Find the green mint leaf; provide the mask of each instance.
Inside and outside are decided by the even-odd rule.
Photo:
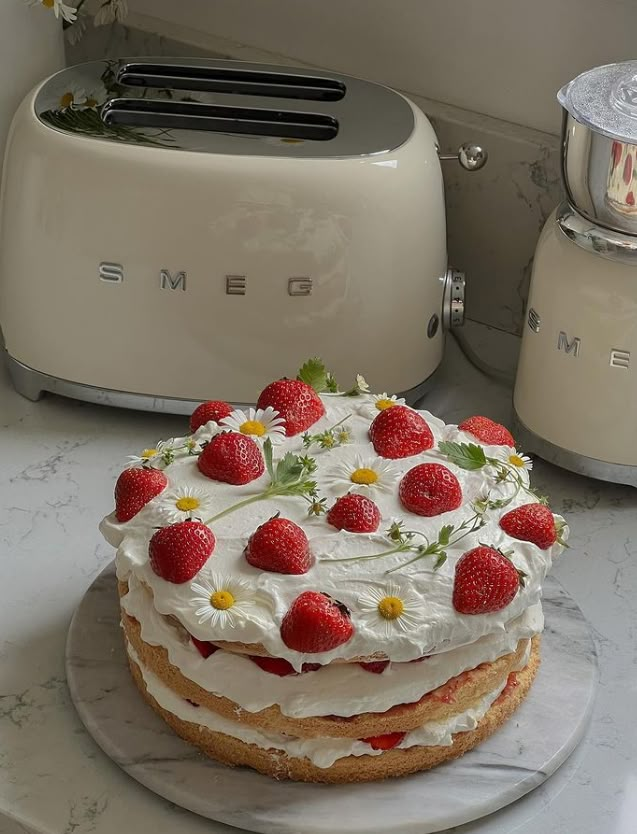
[[[461,468],[468,470],[475,470],[480,469],[486,465],[487,461],[482,447],[476,444],[457,443],[446,441],[441,441],[438,446],[439,451],[449,459],[453,463]]]
[[[438,538],[438,544],[443,547],[449,545],[451,534],[454,529],[454,525],[446,525],[441,528]]]
[[[267,438],[264,443],[263,450],[266,467],[269,476],[272,484],[274,484],[275,480],[275,475],[273,465],[273,449],[271,439]]]
[[[305,362],[299,371],[297,379],[306,383],[318,393],[328,390],[328,373],[321,359],[316,357],[310,359]]]

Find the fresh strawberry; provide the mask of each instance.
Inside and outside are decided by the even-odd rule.
[[[297,675],[298,673],[288,661],[282,658],[255,656],[250,656],[250,659],[263,670],[281,677],[292,675]],[[302,673],[319,670],[322,664],[309,663],[302,664]]]
[[[255,656],[250,656],[250,659],[263,670],[281,677],[298,674],[290,662],[282,658]]]
[[[312,591],[306,591],[299,595],[290,606],[281,623],[281,637],[286,646],[296,651],[307,653],[315,653],[329,651],[347,642],[354,633],[350,612],[344,604],[323,593]]]
[[[340,530],[357,533],[367,533],[374,532],[378,529],[381,519],[381,514],[379,509],[373,501],[365,496],[355,493],[350,493],[338,498],[327,514],[328,523]]]
[[[436,463],[425,463],[412,468],[402,478],[399,485],[399,498],[404,508],[421,516],[429,517],[438,515],[458,508],[462,502],[462,492],[461,487],[455,475],[444,465]]]
[[[224,401],[213,401],[205,402],[199,405],[192,414],[190,418],[190,431],[194,432],[203,425],[211,421],[218,423],[224,418],[230,415],[233,410],[231,406]]]
[[[405,732],[395,732],[386,734],[362,739],[361,740],[371,745],[374,750],[388,750],[397,746],[404,738],[406,734]]]
[[[516,539],[530,542],[535,544],[542,549],[546,549],[552,546],[559,538],[560,530],[557,526],[552,511],[545,505],[538,503],[530,503],[518,507],[506,513],[500,520],[500,526],[507,534]]]
[[[370,426],[369,435],[375,450],[382,457],[393,459],[403,458],[419,454],[433,447],[434,439],[431,431],[425,420],[415,411],[403,405],[397,405],[380,412],[375,418]]]
[[[378,674],[382,674],[389,664],[390,660],[385,660],[383,661],[363,662],[359,662],[359,666],[371,673]]]
[[[237,485],[242,485],[250,482],[261,476],[265,469],[263,456],[257,444],[251,437],[235,432],[224,432],[215,436],[204,448],[198,459],[198,468],[202,474],[214,480]]]
[[[483,443],[489,445],[503,445],[513,447],[515,446],[515,440],[507,429],[503,426],[484,416],[473,416],[463,421],[458,427],[461,430],[471,434]]]
[[[513,600],[524,581],[524,574],[516,569],[512,562],[503,553],[485,545],[481,545],[463,554],[456,566],[452,601],[455,609],[462,614],[480,614],[498,611],[504,608]]]
[[[311,563],[309,544],[306,534],[298,525],[287,519],[275,516],[257,528],[250,538],[244,552],[247,561],[252,565],[263,570],[285,574],[304,574],[309,570]]]
[[[174,584],[181,584],[193,578],[201,569],[213,552],[215,544],[214,534],[206,525],[197,521],[186,520],[159,529],[151,538],[149,544],[149,558],[152,569],[160,577]]]
[[[115,485],[115,512],[118,522],[126,522],[132,518],[153,498],[162,492],[167,485],[168,481],[163,471],[150,467],[133,467],[124,470],[120,475]]]
[[[260,394],[257,403],[257,408],[264,409],[268,407],[274,408],[285,421],[285,429],[287,437],[296,435],[306,430],[319,420],[325,413],[325,408],[318,394],[307,384],[299,380],[287,379],[281,379],[270,384]]]
[[[215,653],[219,649],[211,643],[207,641],[202,641],[196,638],[192,635],[190,635],[192,642],[204,659]]]

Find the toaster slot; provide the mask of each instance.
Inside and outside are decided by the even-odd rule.
[[[330,140],[338,134],[338,121],[334,118],[324,114],[218,105],[203,103],[123,98],[116,98],[106,103],[100,112],[105,125],[120,125],[166,129],[193,130],[321,141]]]
[[[345,96],[346,88],[344,83],[335,79],[284,73],[233,68],[179,65],[152,63],[128,63],[118,71],[117,82],[125,86],[210,92],[322,101],[339,101]]]

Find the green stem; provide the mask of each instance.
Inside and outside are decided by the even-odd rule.
[[[273,493],[268,490],[258,494],[235,504],[217,514],[204,522],[204,524],[209,525],[239,509],[262,500],[264,500],[271,497]]]
[[[394,554],[394,553],[403,552],[409,548],[404,545],[400,545],[395,548],[380,553],[354,557],[349,557],[337,559],[326,559],[320,561],[332,562],[330,563],[339,562],[344,562],[369,560],[383,557]]]

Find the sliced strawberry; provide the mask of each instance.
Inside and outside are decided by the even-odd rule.
[[[359,662],[359,666],[369,672],[375,674],[382,674],[388,666],[390,662],[388,659],[383,661]]]
[[[515,443],[514,439],[508,430],[503,426],[484,416],[473,416],[463,421],[458,427],[462,431],[472,434],[475,438],[488,445],[502,445],[514,447]]]
[[[207,641],[202,641],[192,635],[190,635],[191,640],[193,644],[197,649],[204,659],[215,653],[219,648]]]
[[[388,750],[395,747],[405,738],[406,734],[405,732],[395,732],[366,738],[360,740],[369,744],[375,750]]]

